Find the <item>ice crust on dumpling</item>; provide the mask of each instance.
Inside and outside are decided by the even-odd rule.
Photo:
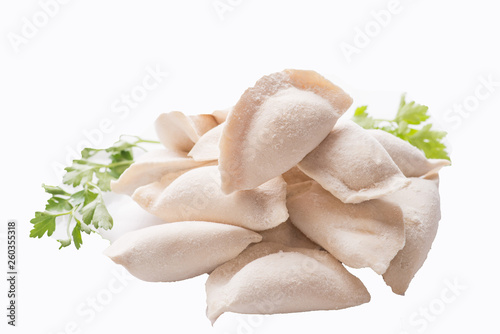
[[[322,141],[329,133],[338,119],[352,104],[352,99],[344,91],[313,71],[287,70],[266,76],[258,80],[254,87],[247,89],[228,116],[221,136],[219,164],[222,180],[222,189],[226,193],[242,190],[252,189],[273,178],[284,173],[293,167]]]
[[[220,266],[212,272],[206,282],[207,302],[207,316],[213,324],[223,312],[232,312],[250,314],[265,314],[286,313],[317,310],[331,310],[347,308],[365,303],[370,300],[370,295],[360,280],[348,272],[339,261],[326,252],[302,248],[292,248],[274,243],[262,242],[248,248],[237,257]]]
[[[219,142],[222,132],[224,124],[220,124],[207,132],[202,136],[200,138],[196,143],[188,154],[188,156],[193,158],[193,160],[198,161],[209,161],[218,160],[220,153],[219,146]]]
[[[216,161],[210,162],[206,161],[200,162],[194,160],[186,155],[186,153],[179,151],[174,151],[167,149],[163,149],[146,152],[141,156],[128,168],[123,172],[117,181],[111,181],[111,188],[113,192],[120,194],[126,194],[131,196],[135,190],[141,186],[160,180],[164,176],[168,174],[177,176],[190,169],[207,165],[216,164]]]
[[[211,129],[218,125],[216,120],[213,115],[207,114],[192,115],[188,116],[178,111],[175,111],[161,114],[155,121],[155,126],[156,132],[160,141],[166,148],[178,151],[189,152],[201,136]]]
[[[321,144],[306,156],[298,165],[299,169],[317,182],[336,197],[345,203],[358,203],[383,196],[405,187],[409,182],[405,177],[380,143],[356,123],[348,120],[343,120],[338,123]]]
[[[299,230],[293,225],[289,219],[287,221],[271,229],[259,232],[262,237],[263,237],[262,242],[272,242],[284,245],[289,247],[293,247],[315,249],[320,249],[321,247],[313,242],[308,238]]]
[[[419,177],[438,172],[443,167],[450,165],[450,161],[443,159],[427,159],[423,153],[423,152],[408,142],[385,131],[377,129],[367,130],[385,149],[402,172],[407,177]]]
[[[431,179],[417,178],[411,178],[411,182],[408,187],[388,196],[384,197],[385,200],[390,201],[400,206],[403,212],[405,225],[406,243],[403,249],[395,256],[383,277],[385,281],[392,289],[397,294],[404,295],[411,281],[416,273],[422,266],[426,259],[437,232],[439,222],[441,217],[440,208],[440,199],[438,187],[438,177],[436,173]]]
[[[235,226],[202,221],[185,221],[149,227],[127,233],[113,243],[105,250],[104,254],[111,258],[115,263],[123,265],[130,273],[141,280],[153,282],[171,282],[186,279],[210,272],[220,265],[235,257],[251,243],[259,242],[262,238],[258,233]]]
[[[186,220],[200,220],[211,221],[239,226],[258,231],[272,228],[287,220],[288,216],[286,205],[286,184],[281,176],[275,178],[252,190],[242,191],[227,195],[223,193],[220,187],[220,174],[216,166],[208,166],[191,170],[181,175],[166,187],[162,185],[161,181],[138,188],[133,195],[133,199],[147,211],[159,217],[167,222]]]
[[[377,274],[383,274],[398,251],[402,249],[405,243],[405,232],[402,212],[398,205],[379,199],[372,200],[357,204],[345,204],[313,181],[295,184],[292,188],[296,188],[293,195],[286,198],[291,222],[310,239],[321,246],[336,258],[349,267],[358,268],[371,267]]]

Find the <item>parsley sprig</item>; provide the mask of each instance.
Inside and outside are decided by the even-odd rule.
[[[113,220],[106,207],[103,197],[103,192],[110,191],[110,182],[117,179],[134,161],[134,148],[145,150],[140,144],[145,143],[160,143],[152,140],[146,140],[136,136],[127,136],[134,139],[130,141],[124,140],[122,135],[119,140],[110,147],[105,149],[86,148],[81,151],[81,159],[74,160],[71,166],[65,168],[66,173],[63,178],[64,186],[41,185],[50,196],[44,210],[35,212],[35,216],[30,222],[34,224],[29,237],[40,238],[45,235],[50,236],[55,232],[58,221],[65,222],[67,238],[57,240],[60,244],[60,249],[73,243],[78,250],[82,244],[82,232],[88,234],[95,233],[100,228],[107,230],[111,229],[113,225]]]
[[[408,142],[423,151],[427,158],[451,160],[442,139],[448,134],[444,131],[432,130],[432,124],[426,122],[429,118],[427,106],[418,104],[413,101],[406,102],[404,93],[401,98],[400,104],[395,118],[390,120],[386,119],[376,119],[372,117],[366,112],[368,106],[361,106],[356,109],[352,120],[361,126],[366,129],[380,129],[390,133]]]

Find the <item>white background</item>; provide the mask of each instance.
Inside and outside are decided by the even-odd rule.
[[[389,1],[267,1],[261,0],[183,1],[70,1],[16,49],[11,42],[13,34],[21,35],[25,20],[44,19],[38,0],[2,1],[0,8],[0,75],[1,197],[0,214],[3,235],[0,262],[6,262],[4,224],[11,218],[19,222],[19,295],[18,326],[7,333],[277,333],[408,333],[498,333],[499,293],[498,284],[499,225],[498,210],[498,140],[500,89],[499,9],[494,0],[457,1],[401,0],[398,10],[378,32],[372,12],[388,8]],[[178,283],[152,284],[128,278],[120,291],[108,292],[121,270],[101,253],[108,243],[98,238],[85,238],[82,250],[58,249],[54,239],[28,239],[33,211],[42,210],[46,197],[39,184],[61,182],[53,170],[54,163],[64,164],[69,153],[86,140],[84,132],[93,133],[97,146],[109,146],[122,133],[137,134],[150,133],[157,114],[177,109],[189,113],[204,113],[234,105],[241,93],[261,76],[287,68],[314,69],[344,88],[355,98],[354,106],[369,104],[369,111],[380,117],[394,113],[401,92],[408,92],[408,97],[429,106],[431,114],[442,129],[448,130],[453,164],[441,172],[442,222],[429,258],[412,283],[405,297],[393,295],[380,278],[365,270],[360,273],[372,295],[371,303],[347,310],[268,316],[252,319],[245,315],[224,314],[212,328],[205,316],[204,276]],[[149,68],[159,67],[170,75],[128,114],[114,112],[115,102],[141,84]],[[358,43],[358,52],[348,59],[340,50],[344,42],[355,46],[356,35],[366,28],[371,29],[367,47]],[[438,300],[450,281],[463,286],[452,303],[443,303]],[[0,279],[1,333],[6,327],[6,281]],[[110,119],[113,129],[100,138],[94,131],[103,119]],[[91,315],[88,300],[107,297],[105,306]],[[435,307],[430,319],[416,323],[410,319],[424,319],[418,312]],[[213,4],[228,3],[232,10],[218,15]],[[488,91],[481,80],[489,78],[498,83]],[[468,108],[461,114],[452,108],[465,103]],[[114,224],[129,224],[125,219]]]

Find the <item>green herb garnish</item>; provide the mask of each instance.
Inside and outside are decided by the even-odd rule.
[[[95,233],[100,228],[107,230],[111,229],[113,225],[113,220],[106,207],[103,197],[103,192],[110,191],[110,180],[115,180],[134,162],[133,149],[138,148],[145,150],[139,143],[160,143],[155,141],[147,140],[134,136],[134,141],[124,141],[122,136],[118,142],[114,143],[110,148],[102,149],[84,148],[81,153],[81,159],[74,160],[71,166],[65,168],[66,173],[63,178],[63,183],[67,186],[56,186],[42,185],[46,193],[51,195],[45,207],[45,211],[37,211],[34,218],[30,221],[34,225],[29,237],[40,238],[45,235],[50,236],[55,232],[58,220],[65,220],[67,238],[57,240],[60,244],[59,249],[74,244],[78,250],[82,244],[82,237],[81,232],[88,234]]]
[[[426,157],[430,159],[444,159],[451,160],[442,141],[447,133],[444,131],[433,130],[431,123],[426,122],[429,118],[427,106],[418,104],[413,101],[406,102],[404,93],[401,98],[400,104],[395,118],[391,120],[383,119],[376,119],[372,117],[366,112],[367,106],[361,106],[356,109],[352,120],[361,126],[366,129],[379,129],[392,134],[408,142],[423,151]]]

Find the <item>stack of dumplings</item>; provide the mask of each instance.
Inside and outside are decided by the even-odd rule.
[[[404,295],[413,277],[424,263],[436,234],[440,218],[439,169],[449,164],[448,160],[431,160],[411,144],[380,130],[366,130],[342,116],[352,104],[352,98],[341,89],[314,71],[286,70],[260,78],[254,86],[246,90],[233,108],[200,115],[188,116],[178,111],[160,115],[155,124],[158,137],[165,148],[144,154],[111,185],[113,192],[131,196],[143,209],[161,219],[165,223],[128,232],[111,244],[104,253],[139,279],[154,282],[173,282],[209,273],[206,284],[207,316],[213,324],[223,312],[266,314],[349,308],[370,301],[370,295],[362,282],[345,268],[372,268],[396,294]]]

